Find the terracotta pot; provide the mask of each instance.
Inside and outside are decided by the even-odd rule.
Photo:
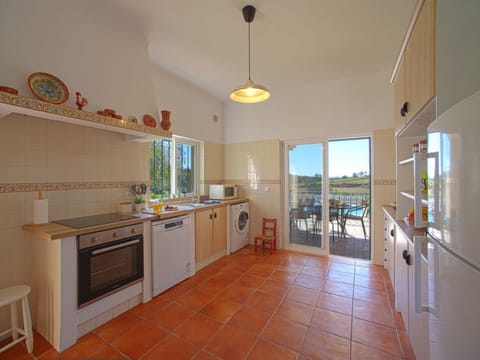
[[[163,130],[169,130],[171,126],[170,116],[171,112],[167,110],[162,110],[161,113],[162,121],[161,119],[160,125]]]

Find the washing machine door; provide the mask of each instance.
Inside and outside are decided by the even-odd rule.
[[[236,218],[235,225],[236,230],[238,233],[242,233],[248,230],[249,218],[249,214],[245,210],[241,210]]]

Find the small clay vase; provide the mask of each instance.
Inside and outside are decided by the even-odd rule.
[[[162,121],[161,119],[160,125],[162,129],[167,131],[170,129],[171,125],[170,116],[171,112],[167,110],[162,110],[161,113]]]

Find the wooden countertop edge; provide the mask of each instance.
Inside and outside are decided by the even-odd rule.
[[[416,229],[407,225],[403,220],[397,220],[397,214],[396,210],[390,205],[383,205],[382,208],[387,216],[393,221],[394,221],[397,227],[409,241],[413,244],[413,240],[414,236],[425,236],[425,229]]]
[[[187,210],[182,210],[167,212],[163,212],[159,214],[137,213],[127,213],[132,215],[139,216],[139,218],[95,226],[79,229],[72,228],[51,222],[44,224],[27,224],[22,227],[24,231],[29,232],[38,237],[48,240],[56,240],[68,237],[75,236],[122,226],[126,226],[147,221],[162,220],[184,215],[198,211],[236,204],[249,201],[246,199],[235,199],[233,200],[228,200],[218,204],[213,204]]]

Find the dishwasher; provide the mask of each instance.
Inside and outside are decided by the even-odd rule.
[[[194,253],[194,237],[192,219],[191,215],[186,215],[158,221],[152,222],[152,259],[153,281],[153,296],[157,295],[185,279],[193,275]]]

